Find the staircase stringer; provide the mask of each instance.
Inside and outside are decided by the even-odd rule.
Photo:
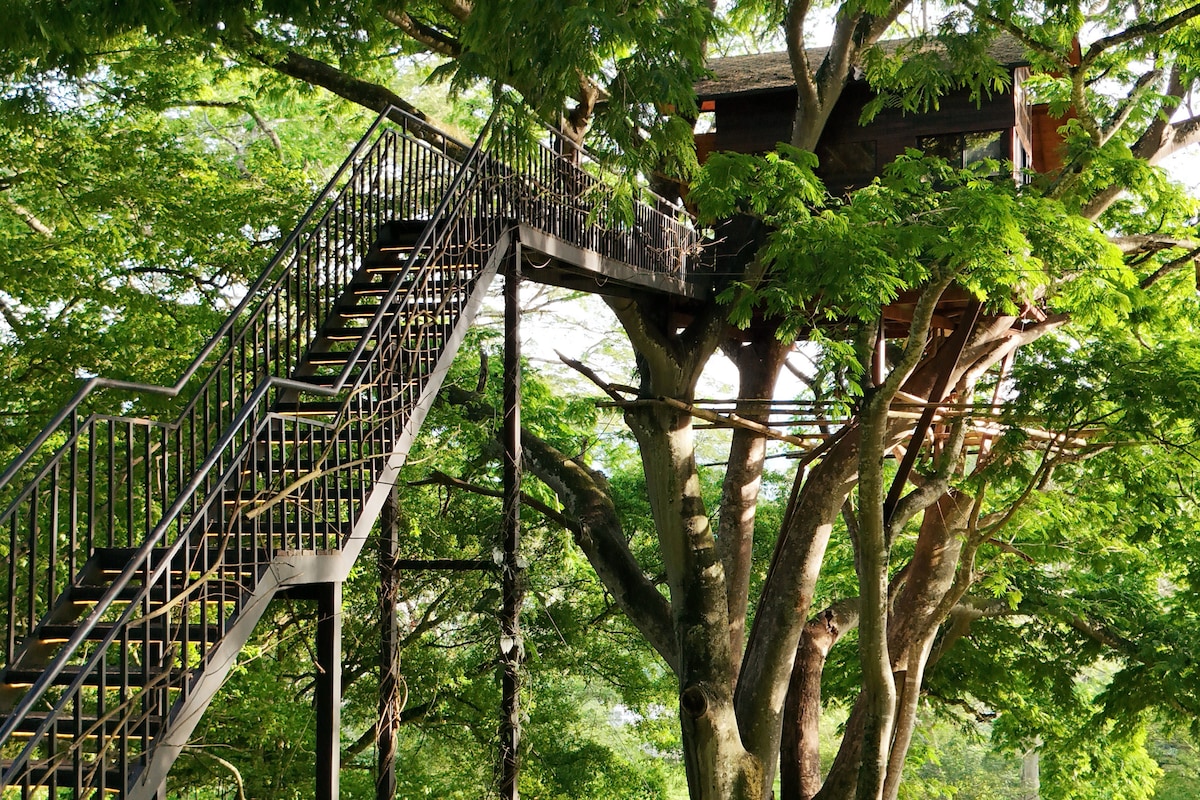
[[[219,643],[211,652],[187,694],[172,711],[169,722],[149,756],[149,762],[139,774],[129,794],[130,800],[154,800],[171,767],[186,745],[207,708],[235,665],[239,654],[274,597],[280,592],[295,586],[345,581],[361,552],[389,494],[456,355],[504,260],[511,252],[511,233],[505,232],[500,237],[475,281],[475,287],[425,384],[419,400],[413,407],[354,522],[337,553],[316,555],[277,555],[266,573],[243,604]]]

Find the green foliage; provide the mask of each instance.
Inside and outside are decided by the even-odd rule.
[[[761,219],[771,230],[759,256],[768,273],[760,283],[734,282],[722,293],[734,324],[745,328],[757,312],[786,319],[779,337],[822,336],[817,326],[853,320],[873,325],[887,305],[937,279],[948,277],[993,308],[1012,309],[1054,286],[1052,304],[1085,323],[1112,323],[1131,308],[1128,294],[1136,279],[1096,228],[1059,203],[1031,189],[1014,187],[998,164],[985,161],[960,169],[913,151],[887,166],[882,177],[857,191],[845,202],[823,196],[812,155],[781,144],[777,152],[761,156],[722,153],[711,156],[690,195],[704,219],[717,219],[743,213]],[[850,363],[852,353],[831,348],[829,353]]]
[[[0,90],[0,144],[8,157],[0,177],[0,373],[6,380],[0,450],[24,442],[75,390],[77,377],[89,375],[171,384],[266,262],[322,180],[333,153],[346,147],[346,112],[314,99],[269,103],[253,100],[254,87],[242,73],[164,54],[132,38],[128,50],[109,58],[105,69],[74,79],[34,82],[6,76]]]
[[[1005,91],[1012,85],[1012,76],[1007,66],[997,63],[988,50],[994,34],[977,30],[965,35],[955,29],[952,17],[945,21],[937,37],[917,36],[905,41],[891,53],[880,47],[869,48],[864,55],[863,66],[865,77],[876,95],[865,105],[860,122],[866,124],[885,108],[899,108],[908,113],[926,113],[940,109],[940,97],[953,90],[966,89],[971,100],[977,104],[986,96]]]

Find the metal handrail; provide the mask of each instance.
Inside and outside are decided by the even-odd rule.
[[[461,148],[466,150],[466,145],[438,131],[426,122],[390,104],[380,113],[296,224],[277,252],[237,305],[173,385],[167,386],[100,377],[90,377],[32,441],[8,466],[0,476],[1,490],[75,412],[86,398],[95,390],[105,388],[172,397],[178,396],[223,340],[232,330],[238,318],[257,298],[258,293],[297,242],[319,209],[327,202],[332,191],[361,154],[380,127],[395,114],[418,126],[426,127]]]
[[[37,728],[18,756],[0,778],[0,785],[6,785],[21,771],[64,709],[72,703],[92,672],[103,662],[122,625],[126,625],[171,568],[173,559],[189,540],[190,529],[184,530],[174,542],[165,548],[160,547],[167,533],[205,483],[214,468],[220,465],[237,436],[259,413],[259,406],[273,390],[281,388],[327,396],[338,395],[347,379],[344,370],[342,376],[328,388],[271,376],[260,383],[230,422],[211,451],[121,573],[110,585],[85,619],[79,622],[59,653],[0,726],[0,742],[7,741],[25,716],[37,706],[100,621],[135,578],[141,577],[145,580],[134,598],[126,598],[128,605],[115,624],[99,642],[81,667],[80,672],[63,692],[53,710]],[[479,157],[484,136],[492,125],[493,115],[459,168],[431,218],[414,251],[437,250],[430,241],[438,220],[443,217]],[[234,454],[217,487],[225,486],[234,474],[240,455]],[[365,336],[348,361],[352,363],[360,356],[366,341]],[[161,558],[157,566],[147,572],[151,552]],[[269,422],[269,416],[255,423],[254,432],[260,432]],[[370,329],[373,334],[382,318],[384,302]],[[389,303],[399,291],[397,281],[386,298]],[[219,494],[211,492],[204,506],[211,505]],[[242,444],[242,451],[253,445]]]
[[[374,482],[376,460],[389,455],[389,438],[397,428],[396,418],[386,422],[388,434],[372,431],[371,424],[384,410],[410,413],[420,401],[433,362],[440,364],[444,355],[442,343],[464,308],[460,289],[473,287],[479,271],[460,278],[465,282],[439,295],[435,279],[441,259],[450,247],[464,245],[454,237],[479,236],[468,243],[496,247],[505,215],[499,212],[521,205],[519,186],[528,177],[504,159],[514,153],[505,150],[503,137],[485,151],[482,143],[491,135],[497,115],[494,111],[470,149],[444,136],[442,139],[467,152],[461,161],[445,156],[456,165],[448,185],[443,189],[412,251],[408,285],[402,285],[402,275],[396,275],[343,367],[328,385],[315,385],[278,374],[267,374],[247,393],[244,373],[241,394],[234,391],[234,353],[240,352],[245,367],[245,346],[270,311],[266,304],[275,298],[276,324],[290,326],[292,340],[319,324],[319,309],[308,316],[308,328],[304,327],[305,309],[287,309],[279,316],[279,297],[288,297],[285,284],[294,277],[288,268],[270,281],[288,257],[298,259],[338,207],[339,200],[327,205],[321,220],[304,236],[302,229],[312,225],[319,208],[349,171],[353,174],[343,192],[356,190],[355,176],[361,167],[352,163],[361,158],[369,159],[389,133],[379,131],[385,119],[401,112],[385,108],[310,208],[267,268],[174,387],[146,385],[124,381],[91,378],[30,446],[0,476],[0,489],[10,482],[55,433],[73,419],[70,435],[35,479],[0,516],[1,522],[30,497],[48,476],[57,481],[57,457],[79,447],[81,431],[96,420],[124,422],[132,433],[134,423],[163,432],[163,447],[168,433],[182,435],[183,420],[191,419],[193,448],[195,446],[198,403],[209,403],[208,386],[229,377],[229,399],[239,404],[226,420],[222,412],[222,384],[216,384],[217,440],[209,443],[207,428],[201,432],[206,452],[200,464],[191,460],[172,497],[162,496],[163,505],[170,504],[150,527],[150,496],[154,493],[148,485],[145,501],[147,532],[125,567],[89,613],[79,622],[55,658],[0,726],[0,743],[8,741],[22,718],[43,700],[105,615],[136,578],[144,580],[117,621],[89,652],[79,672],[55,702],[54,710],[38,727],[16,760],[0,775],[0,788],[22,773],[39,744],[55,736],[52,734],[61,713],[79,698],[91,672],[104,676],[107,655],[139,609],[150,607],[150,595],[156,588],[164,589],[169,597],[172,586],[162,584],[169,577],[173,559],[193,545],[193,534],[209,523],[213,508],[245,473],[246,458],[255,459],[260,436],[280,416],[271,413],[267,401],[273,391],[286,391],[319,396],[343,396],[340,411],[330,425],[313,425],[330,431],[324,442],[334,470],[358,468],[354,464],[364,461],[371,465],[370,481]],[[230,348],[217,360],[190,402],[171,422],[92,414],[81,425],[74,413],[92,391],[100,387],[176,396],[226,339]],[[567,211],[577,216],[567,225],[547,232],[579,235],[581,246],[591,246],[599,242],[590,209],[583,220],[576,215],[586,209],[600,208],[593,196],[599,181],[538,142],[542,157],[537,163],[557,176],[569,175],[575,185],[586,186],[589,196],[584,204],[582,193],[571,196]],[[679,246],[675,265],[682,270],[686,243],[699,241],[695,230],[639,202],[649,218],[674,237],[671,247]],[[417,323],[410,317],[403,326],[384,325],[405,296],[440,298],[422,315],[427,321]],[[365,499],[363,485],[348,479],[344,487],[337,479],[323,479],[322,491],[333,491],[335,523],[346,513],[340,510],[344,492],[348,503]],[[410,345],[404,343],[414,335],[419,355],[433,355],[433,361],[422,362],[419,357],[405,367],[401,352]],[[475,223],[462,227],[469,209],[486,218],[483,230],[463,233]],[[355,258],[355,240],[340,240],[335,255]],[[153,479],[148,465],[153,446],[148,433],[144,445],[146,455],[145,480]],[[133,439],[122,442],[129,454],[126,464],[133,470]],[[165,698],[167,690],[188,692],[186,676],[182,684],[159,689]],[[106,443],[111,454],[116,434],[111,427],[107,441],[98,439],[88,441]],[[113,463],[108,463],[107,491],[114,491]],[[364,359],[368,338],[378,342],[370,359]],[[274,355],[276,365],[290,368],[290,356]],[[31,501],[35,519],[32,533],[37,536],[37,495]],[[9,639],[12,640],[13,604],[9,603]],[[264,353],[263,369],[270,373],[271,354]],[[57,509],[57,482],[51,484],[50,494]],[[112,498],[109,498],[109,534],[112,536]],[[361,227],[351,226],[348,236],[362,235]],[[29,582],[32,587],[35,576],[32,552]],[[374,175],[373,182],[387,179],[379,162],[380,175]],[[131,530],[126,533],[132,538],[132,491],[129,494]],[[488,183],[487,177],[505,177],[501,183]],[[206,405],[200,419],[205,425],[209,422]],[[319,503],[331,499],[326,495],[314,495]],[[174,541],[167,540],[173,528],[178,529]],[[633,242],[634,229],[623,233]],[[16,586],[10,564],[10,587]],[[369,183],[368,191],[378,191],[376,183]],[[413,118],[414,124],[437,130]],[[375,397],[363,387],[374,386]],[[425,163],[430,169],[437,169],[434,161]],[[17,553],[10,553],[10,561],[16,561]],[[239,516],[230,526],[242,524]],[[294,342],[298,353],[303,342]],[[89,524],[96,523],[89,510]],[[162,559],[154,566],[152,556]],[[252,356],[257,359],[257,343]]]

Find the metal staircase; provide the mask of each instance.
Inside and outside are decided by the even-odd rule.
[[[638,203],[632,225],[601,226],[608,197],[600,181],[545,145],[487,132],[470,148],[420,121],[389,108],[364,136],[245,298],[174,387],[155,387],[93,378],[0,477],[0,551],[5,555],[0,610],[4,636],[0,684],[0,786],[5,797],[158,796],[168,770],[273,597],[289,587],[340,582],[348,575],[487,287],[525,228],[643,274],[680,279],[698,235],[684,222]],[[179,401],[162,419],[130,416],[134,398],[162,395]],[[112,392],[118,413],[95,412]]]

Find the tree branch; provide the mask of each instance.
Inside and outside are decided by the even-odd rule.
[[[267,121],[251,104],[241,101],[225,101],[192,99],[180,101],[173,106],[178,107],[221,108],[242,110],[251,117],[261,132],[267,136],[277,154],[282,156],[283,152],[281,140],[276,132],[270,126]]]
[[[1122,102],[1113,120],[1102,133],[1101,144],[1108,142],[1114,135],[1118,133],[1136,109],[1138,100],[1162,75],[1162,70],[1154,69],[1142,74],[1135,83],[1128,95]]]
[[[1172,273],[1191,264],[1197,264],[1198,257],[1200,257],[1200,246],[1198,246],[1183,255],[1169,261],[1161,266],[1154,272],[1142,279],[1139,284],[1142,289],[1148,289],[1163,278]]]
[[[575,539],[622,610],[673,670],[679,668],[679,655],[671,618],[670,604],[646,575],[630,550],[604,477],[575,460],[568,458],[547,443],[523,430],[522,439],[525,460],[532,473],[553,490],[579,523]]]
[[[384,7],[381,11],[382,16],[409,36],[434,52],[451,58],[455,58],[461,55],[462,49],[460,42],[437,28],[415,19],[405,11],[398,11]]]
[[[31,211],[8,197],[3,197],[4,202],[13,213],[17,216],[35,233],[47,238],[52,238],[54,234],[53,228],[43,222]]]
[[[1134,25],[1120,32],[1102,38],[1093,43],[1082,57],[1081,66],[1087,69],[1101,55],[1107,50],[1124,43],[1140,38],[1149,38],[1158,37],[1200,15],[1200,4],[1194,4],[1163,20]]]
[[[384,86],[359,79],[329,64],[290,49],[282,60],[274,61],[264,56],[254,55],[254,59],[283,74],[325,89],[345,99],[380,113],[390,105],[422,120],[427,119],[426,115],[406,100]]]
[[[473,3],[468,0],[441,0],[441,5],[454,17],[461,22],[465,22],[469,17],[473,10]]]
[[[1200,242],[1192,239],[1187,239],[1164,235],[1145,234],[1141,235],[1130,235],[1109,237],[1109,241],[1120,250],[1126,256],[1157,252],[1165,249],[1178,248],[1200,248]]]
[[[480,486],[449,475],[438,470],[433,470],[427,479],[409,482],[410,486],[440,485],[494,498],[503,498],[504,494],[502,491]],[[521,497],[521,504],[533,509],[562,527],[577,534],[581,531],[578,520],[573,519],[552,508],[540,500],[522,492]]]
[[[556,354],[563,363],[581,373],[617,403],[623,405],[628,402],[617,390],[613,385],[605,381],[595,372],[580,361],[569,358],[559,351],[555,350]]]

